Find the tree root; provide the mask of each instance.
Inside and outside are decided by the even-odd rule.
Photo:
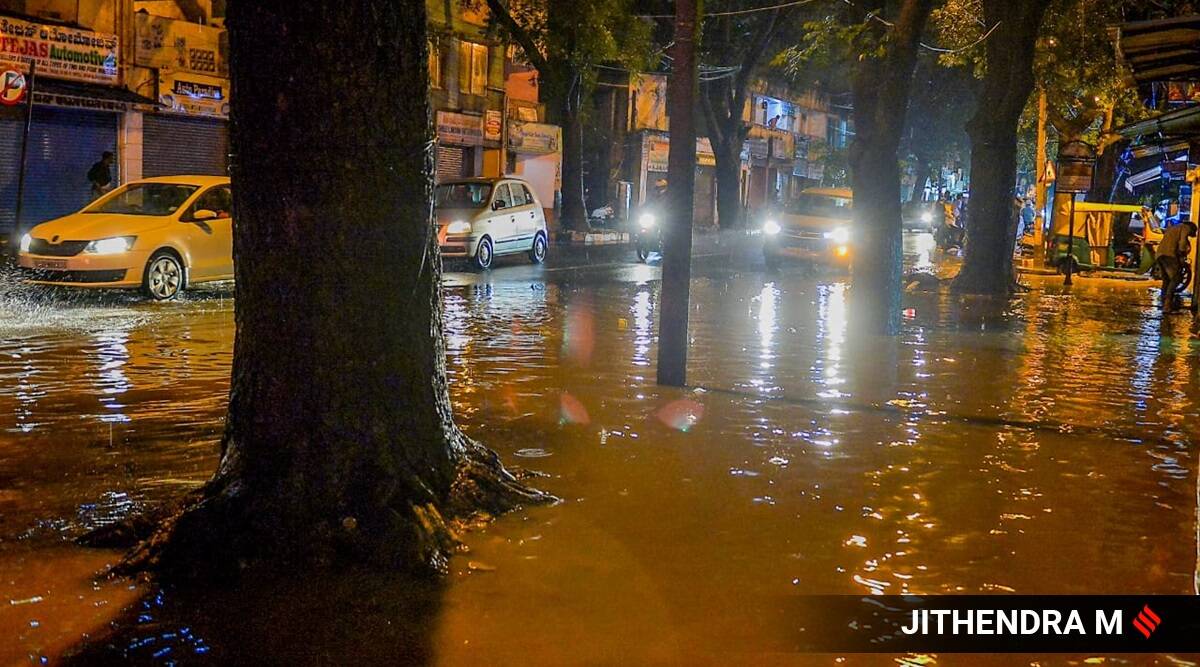
[[[255,491],[224,467],[210,482],[176,502],[88,533],[77,541],[83,545],[102,548],[133,547],[107,574],[111,576],[148,575],[168,580],[235,581],[245,571],[264,563],[322,568],[341,563],[366,563],[392,569],[434,574],[446,573],[450,556],[462,548],[461,534],[490,522],[494,516],[525,506],[552,504],[559,499],[525,485],[503,466],[495,452],[461,435],[453,481],[441,498],[419,493],[393,493],[381,506],[368,506],[360,502],[348,502],[344,508],[307,514],[291,499],[270,491]],[[419,482],[410,487],[423,488]]]

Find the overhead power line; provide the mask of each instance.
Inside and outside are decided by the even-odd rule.
[[[706,12],[702,18],[743,15],[776,10],[812,3],[817,0],[794,0],[769,6],[739,10],[731,10],[720,12]],[[639,18],[674,18],[674,14],[663,14],[661,15],[638,15]]]

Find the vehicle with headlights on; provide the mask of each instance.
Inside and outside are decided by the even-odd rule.
[[[435,189],[435,203],[437,235],[442,257],[468,259],[477,269],[488,270],[497,256],[524,253],[535,265],[544,262],[548,252],[548,235],[544,213],[540,202],[527,182],[517,177],[459,179],[441,183]]]
[[[18,259],[20,270],[29,281],[40,284],[93,288],[140,288],[153,300],[171,300],[191,284],[233,279],[232,238],[232,197],[229,178],[212,176],[172,176],[133,181],[101,197],[77,213],[39,224],[21,238]]]
[[[651,253],[661,253],[662,236],[661,229],[661,222],[659,218],[657,206],[651,205],[642,208],[636,216],[636,224],[634,228],[634,243],[638,260],[646,263]]]
[[[764,258],[768,268],[775,268],[784,261],[791,259],[838,267],[849,267],[853,249],[852,191],[847,188],[812,188],[803,191],[799,197],[786,204],[781,210],[767,214],[761,225],[764,243]]]
[[[902,223],[905,230],[932,232],[937,230],[941,225],[944,219],[944,209],[940,202],[930,201],[911,200],[901,205]]]

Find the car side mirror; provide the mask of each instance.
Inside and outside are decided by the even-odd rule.
[[[507,203],[502,200],[495,200],[492,206],[493,210],[499,210],[503,209],[507,207]]]
[[[215,211],[207,209],[202,209],[195,211],[190,220],[194,222],[199,222],[217,219],[218,215]]]

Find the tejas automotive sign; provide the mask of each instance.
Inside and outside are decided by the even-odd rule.
[[[118,40],[115,35],[59,26],[45,25],[12,18],[0,18],[0,60],[18,63],[36,63],[38,76],[112,85],[118,84]]]

